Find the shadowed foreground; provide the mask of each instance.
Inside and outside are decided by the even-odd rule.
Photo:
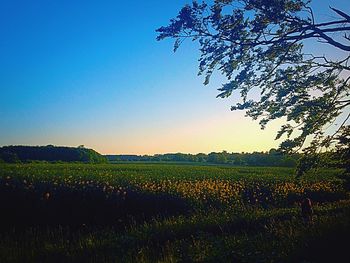
[[[5,262],[302,262],[341,262],[347,255],[347,238],[349,234],[350,203],[348,192],[338,175],[341,171],[324,170],[316,174],[309,174],[301,181],[294,181],[292,169],[283,168],[202,167],[198,166],[129,164],[111,165],[44,164],[0,165],[0,204],[2,213],[1,220],[0,261]],[[299,200],[308,195],[314,202],[313,223],[304,223],[300,215]]]

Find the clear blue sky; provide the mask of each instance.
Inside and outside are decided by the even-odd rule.
[[[243,117],[243,113],[229,111],[232,100],[215,99],[220,82],[219,76],[207,87],[202,86],[203,79],[197,76],[198,45],[188,42],[174,55],[171,41],[156,42],[155,29],[167,23],[187,1],[183,0],[170,1],[148,0],[123,1],[21,0],[1,0],[0,8],[0,145],[45,145],[50,144],[76,146],[83,144],[103,153],[134,153],[191,152],[267,150],[279,144],[273,140],[278,123],[273,124],[266,131],[260,131],[257,123]],[[331,14],[326,7],[330,5],[349,11],[349,4],[347,0],[329,1],[318,1],[315,7],[322,15]]]

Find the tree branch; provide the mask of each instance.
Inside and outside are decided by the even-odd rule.
[[[343,17],[349,22],[350,22],[350,16],[343,12],[335,8],[330,7],[330,9],[331,9],[339,15]]]

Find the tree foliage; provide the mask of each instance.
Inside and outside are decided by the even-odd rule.
[[[212,152],[208,154],[201,153],[195,154],[173,153],[151,155],[107,155],[108,160],[112,162],[169,162],[192,163],[224,164],[244,166],[267,166],[290,167],[295,167],[299,156],[298,154],[288,155],[282,154],[275,149],[272,149],[268,152],[239,153],[229,153],[225,151],[221,152]]]
[[[350,143],[346,139],[349,133],[350,77],[350,16],[337,8],[330,7],[330,12],[337,17],[330,21],[316,21],[309,0],[217,0],[210,4],[194,2],[183,7],[176,18],[172,19],[169,25],[157,29],[158,34],[157,41],[169,38],[175,39],[174,50],[175,52],[184,40],[189,39],[200,43],[199,74],[205,76],[204,84],[208,84],[213,71],[218,71],[228,79],[219,89],[218,97],[224,98],[239,94],[240,101],[232,106],[232,110],[245,110],[247,115],[258,121],[263,129],[270,121],[284,117],[286,121],[277,134],[276,139],[284,139],[279,148],[286,152],[296,152],[302,150],[311,155],[323,149],[339,149],[346,153]],[[332,54],[320,55],[315,52],[311,54],[305,52],[305,45],[311,46],[316,42],[320,45],[328,45],[338,54],[337,58]],[[255,99],[250,96],[253,90],[261,92],[259,98]]]
[[[46,161],[53,162],[57,161],[70,162],[101,163],[106,163],[107,159],[103,156],[95,151],[94,150],[81,147],[62,147],[50,145],[45,146],[8,146],[0,147],[0,159],[6,162],[12,163],[34,161]]]

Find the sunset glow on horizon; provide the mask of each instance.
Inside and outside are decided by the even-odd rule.
[[[203,76],[198,77],[198,46],[188,40],[174,55],[171,41],[157,42],[155,29],[167,24],[188,1],[182,0],[166,2],[157,0],[128,2],[110,1],[87,2],[83,1],[42,1],[5,1],[0,4],[0,27],[2,38],[0,53],[0,84],[1,88],[0,107],[0,146],[11,145],[52,145],[73,146],[84,145],[103,154],[149,154],[183,152],[181,153],[240,152],[267,151],[272,148],[277,148],[280,142],[273,140],[283,120],[278,120],[269,124],[265,130],[261,130],[258,122],[245,117],[243,112],[231,112],[230,107],[238,98],[216,99],[217,89],[222,83],[222,78],[216,74],[208,86],[203,86]],[[349,10],[347,0],[318,2],[316,7],[322,16],[327,16],[329,5]],[[327,52],[328,48],[320,43],[319,52]]]

